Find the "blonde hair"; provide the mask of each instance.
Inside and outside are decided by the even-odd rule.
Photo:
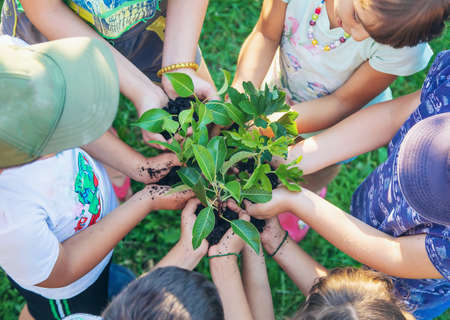
[[[378,272],[361,268],[345,267],[331,270],[327,276],[317,279],[311,290],[303,306],[293,319],[298,320],[381,320],[389,319],[392,320],[405,320],[414,319],[413,316],[405,311],[404,306],[397,298],[394,293],[394,287],[390,278]]]

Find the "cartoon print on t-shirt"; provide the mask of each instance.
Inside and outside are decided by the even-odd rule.
[[[95,224],[100,216],[101,210],[101,203],[98,190],[98,180],[89,163],[85,157],[80,152],[78,155],[78,173],[75,180],[74,190],[78,195],[78,199],[83,208],[80,217],[77,217],[77,224],[75,228],[75,232],[81,230],[89,225]]]

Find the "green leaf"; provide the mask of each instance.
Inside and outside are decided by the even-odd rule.
[[[207,127],[204,125],[195,128],[192,136],[195,143],[199,145],[206,146],[208,142],[209,138],[209,135]]]
[[[258,116],[259,114],[257,109],[256,108],[250,101],[246,100],[242,100],[239,104],[239,108],[244,112],[252,116]]]
[[[235,122],[241,126],[244,126],[247,118],[245,114],[238,108],[234,105],[229,103],[226,103],[225,106],[226,111],[229,117]]]
[[[211,101],[206,103],[206,107],[212,112],[213,118],[213,122],[218,125],[227,126],[231,125],[233,121],[232,120],[228,115],[223,102],[217,101]]]
[[[166,194],[165,192],[165,196],[177,193],[177,192],[181,192],[189,190],[192,190],[192,188],[187,185],[183,184],[175,187],[172,187]]]
[[[221,168],[224,163],[227,153],[227,149],[224,138],[220,136],[217,136],[212,138],[209,142],[207,146],[208,151],[210,152],[213,158],[215,170],[216,170],[215,175],[217,171]]]
[[[192,148],[193,142],[192,138],[189,137],[184,141],[180,160],[182,163],[186,163],[187,161],[193,157],[193,152]]]
[[[269,124],[271,125],[269,125],[273,132],[275,136],[275,138],[279,138],[287,135],[287,131],[280,123],[276,122],[272,123]]]
[[[168,131],[170,133],[174,134],[177,130],[179,126],[179,123],[171,119],[166,118],[165,120],[164,118],[163,126],[162,126],[164,130]]]
[[[220,169],[222,174],[226,174],[230,168],[236,164],[237,163],[245,159],[247,159],[255,155],[255,153],[251,152],[244,151],[240,151],[232,155],[229,160],[225,162],[222,168]]]
[[[216,169],[215,171],[214,161],[212,156],[210,152],[204,146],[200,145],[193,145],[193,148],[194,156],[203,174],[207,180],[211,182],[215,181],[216,176],[215,175]]]
[[[250,247],[254,249],[258,255],[260,251],[260,238],[259,233],[255,226],[250,223],[250,222],[242,220],[232,220],[230,222],[233,231],[245,241]]]
[[[241,186],[239,182],[237,181],[231,181],[225,184],[225,189],[229,191],[232,197],[239,203],[241,202]]]
[[[229,87],[228,90],[229,97],[233,105],[238,106],[242,100],[247,99],[245,95],[241,93],[232,87]]]
[[[192,188],[197,197],[202,203],[203,205],[207,206],[208,204],[205,187],[205,182],[203,178],[201,178]]]
[[[224,69],[222,69],[222,70],[224,77],[224,82],[221,88],[218,92],[218,96],[219,94],[221,96],[227,92],[231,78],[231,76],[230,72]]]
[[[172,85],[176,93],[181,97],[189,97],[193,95],[194,95],[194,86],[191,78],[187,75],[183,73],[179,73],[173,72],[171,73],[165,73],[164,75],[168,78]]]
[[[171,119],[172,115],[162,109],[158,108],[154,108],[147,111],[141,116],[139,120],[135,125],[145,130],[152,132],[159,133],[163,131],[163,126],[165,119]]]
[[[282,164],[276,169],[275,173],[278,177],[281,182],[288,190],[293,191],[301,191],[301,186],[300,188],[299,182],[302,181],[302,177],[303,173],[298,167],[294,167],[288,168],[288,166],[284,164]]]
[[[297,125],[295,120],[296,120],[298,116],[298,112],[287,112],[276,122],[280,124],[286,129],[286,132],[293,136],[297,136],[298,134],[298,130]]]
[[[197,169],[190,167],[181,167],[177,172],[178,176],[179,176],[183,183],[192,188],[195,185],[201,180],[201,175],[198,171]]]
[[[198,103],[197,104],[197,113],[199,117],[198,123],[201,127],[201,125],[206,125],[212,122],[213,120],[213,116],[212,112],[202,103],[200,102]]]
[[[256,167],[253,173],[250,177],[249,179],[244,186],[243,189],[248,189],[256,184],[257,181],[262,181],[265,177],[268,181],[268,178],[264,175],[267,173],[271,171],[270,165],[268,164],[264,164]],[[270,185],[270,181],[269,179],[269,183]]]
[[[267,128],[268,124],[268,122],[260,118],[257,118],[255,121],[255,125],[258,127]]]
[[[272,198],[272,192],[269,192],[265,190],[259,188],[253,187],[242,191],[242,198],[245,198],[255,203],[262,203],[270,201]]]
[[[191,107],[190,109],[181,111],[178,117],[178,120],[182,130],[186,131],[192,121],[193,117],[194,109]]]
[[[201,245],[202,240],[206,238],[210,234],[214,227],[215,223],[215,218],[214,213],[212,207],[207,207],[202,209],[198,215],[195,221],[192,232],[192,245],[195,250]]]
[[[171,144],[168,143],[155,140],[151,140],[147,142],[151,144],[156,144],[161,145],[165,147],[178,155],[181,151],[181,147],[179,143],[174,139]]]

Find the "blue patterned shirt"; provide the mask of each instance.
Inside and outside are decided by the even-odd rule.
[[[450,111],[450,50],[439,53],[436,58],[428,73],[422,88],[420,105],[405,122],[389,144],[387,160],[376,168],[372,174],[361,184],[353,195],[351,211],[352,215],[377,229],[395,237],[418,234],[426,234],[425,246],[430,260],[444,278],[440,279],[415,279],[393,278],[394,282],[399,294],[412,310],[416,310],[432,308],[450,302],[450,227],[434,223],[420,216],[405,200],[399,186],[397,171],[398,150],[407,132],[418,122],[428,117]]]

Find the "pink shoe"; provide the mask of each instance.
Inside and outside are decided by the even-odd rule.
[[[323,188],[322,188],[319,194],[320,197],[325,198],[327,193],[327,188],[325,187]]]
[[[310,227],[297,217],[297,216],[290,212],[286,212],[278,215],[278,217],[280,224],[284,230],[288,231],[289,235],[294,241],[299,242],[305,237]]]
[[[131,192],[131,179],[128,177],[126,177],[122,185],[120,186],[115,185],[114,183],[112,184],[114,191],[114,192],[119,200],[119,201],[123,202],[127,200],[132,195]]]

